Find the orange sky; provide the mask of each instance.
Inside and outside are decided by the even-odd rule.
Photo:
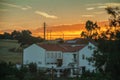
[[[51,39],[62,38],[66,39],[79,38],[80,37],[80,33],[85,30],[85,23],[83,24],[76,24],[66,25],[68,24],[64,25],[50,26],[46,26],[46,39]],[[39,27],[41,28],[33,29],[29,29],[32,33],[33,36],[39,36],[43,38],[43,30],[44,32],[43,27]],[[108,21],[102,21],[104,22],[100,22],[96,23],[99,24],[97,25],[103,28],[105,28],[105,26],[108,26]],[[9,32],[9,33],[13,31],[13,29],[7,29],[5,30],[1,30],[0,33]],[[18,31],[23,30],[24,30],[24,28],[18,28],[14,30],[20,30]]]
[[[85,30],[85,24],[73,24],[71,25],[65,25],[51,26],[46,26],[46,38],[49,39],[62,38],[66,39],[79,38],[80,37],[80,33]],[[31,31],[34,33],[32,34],[36,36],[37,34],[37,36],[40,35],[41,35],[42,38],[43,36],[43,27],[41,28],[39,28]],[[108,27],[108,21],[102,21],[104,22],[100,22],[96,23],[99,24],[97,25],[104,29],[107,25]]]
[[[116,6],[120,7],[120,0],[0,0],[0,33],[9,32],[13,31],[14,30],[28,30],[32,31],[33,35],[43,37],[43,23],[46,22],[47,26],[47,39],[63,38],[65,39],[79,37],[82,30],[84,30],[84,23],[88,20],[90,20],[94,22],[97,21],[98,23],[101,22],[99,25],[105,26],[106,25],[102,22],[107,21],[109,17],[109,16],[105,10],[106,7],[110,6],[114,7]],[[51,38],[50,36],[51,34]]]

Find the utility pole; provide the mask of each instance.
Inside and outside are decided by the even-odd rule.
[[[52,33],[52,30],[50,30],[50,41],[51,39],[52,34],[51,36]]]
[[[51,80],[54,80],[54,70],[52,65],[51,72]]]
[[[63,41],[64,39],[64,32],[63,34]]]
[[[46,25],[45,21],[43,25],[44,27],[44,40],[46,40]]]

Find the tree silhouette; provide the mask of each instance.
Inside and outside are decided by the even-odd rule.
[[[12,39],[11,35],[9,34],[11,33],[4,32],[3,37],[4,35],[4,39]]]
[[[97,25],[97,22],[93,23],[92,21],[88,20],[85,25],[85,27],[86,31],[82,31],[81,36],[81,37],[88,38],[92,39],[97,37],[98,33],[98,31],[97,30],[101,28]]]
[[[26,44],[30,44],[31,42],[31,35],[32,33],[28,30],[23,30],[22,32],[21,30],[20,38],[19,36],[18,42],[21,43],[21,47],[22,46]]]
[[[87,35],[88,34],[84,31],[81,32],[81,37],[88,38]]]
[[[12,38],[18,40],[21,35],[20,31],[18,31],[14,30],[11,34]]]
[[[18,43],[20,43],[20,46],[23,47],[25,45],[30,45],[34,43],[42,42],[44,40],[40,37],[36,37],[32,36],[32,32],[28,30],[22,30],[19,34],[19,31],[15,31],[13,32],[16,37],[17,37]]]
[[[107,8],[106,9],[107,12],[110,16],[109,21],[110,25],[109,23],[110,27],[114,27],[117,28],[115,27],[120,26],[120,9],[117,7],[112,8],[114,7],[109,7]]]
[[[118,19],[120,16],[120,11],[119,13],[120,9],[119,8],[115,8],[110,7],[106,8],[106,10],[108,13],[109,14],[113,17],[109,19],[111,19],[112,20],[108,23],[112,25],[109,26],[109,29],[101,33],[98,40],[97,39],[98,45],[98,49],[94,51],[94,53],[93,57],[95,60],[95,65],[100,72],[104,74],[110,74],[108,75],[112,77],[111,80],[120,80],[120,56],[119,52],[120,54],[120,34],[119,25],[120,27],[119,19]],[[115,28],[117,29],[112,30],[111,31],[111,27]]]

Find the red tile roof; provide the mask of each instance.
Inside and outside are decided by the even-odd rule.
[[[97,44],[94,39],[90,39],[80,38],[74,38],[76,39],[68,40],[64,43],[71,44],[88,44],[90,42],[95,45],[97,45]]]
[[[39,46],[47,50],[48,51],[56,51],[69,52],[75,52],[80,50],[84,47],[86,46],[82,46],[78,45],[80,46],[76,45],[78,46],[67,45],[53,44],[38,44]]]

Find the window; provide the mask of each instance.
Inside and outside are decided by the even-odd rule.
[[[53,58],[53,53],[51,53],[51,58]]]
[[[76,54],[73,54],[74,62],[76,62],[77,61]]]
[[[51,63],[46,63],[49,64]]]
[[[53,54],[51,53],[48,54],[50,55],[49,58],[52,58]]]
[[[82,73],[84,73],[86,69],[86,67],[84,65],[82,68]]]
[[[58,58],[61,58],[61,53],[58,53]]]
[[[57,58],[57,53],[55,53],[55,58]]]
[[[57,59],[57,65],[58,67],[62,66],[62,61],[63,63],[62,59]]]
[[[82,57],[83,61],[85,59],[85,55],[83,53]]]
[[[38,61],[38,64],[42,64],[42,62],[40,61]]]
[[[57,58],[59,58],[59,53],[57,53]]]
[[[53,53],[53,58],[55,58],[55,54],[57,53]]]
[[[88,46],[88,49],[92,50],[92,46]]]
[[[91,65],[91,62],[89,61],[88,65]]]
[[[47,53],[47,58],[50,58],[50,53]]]

